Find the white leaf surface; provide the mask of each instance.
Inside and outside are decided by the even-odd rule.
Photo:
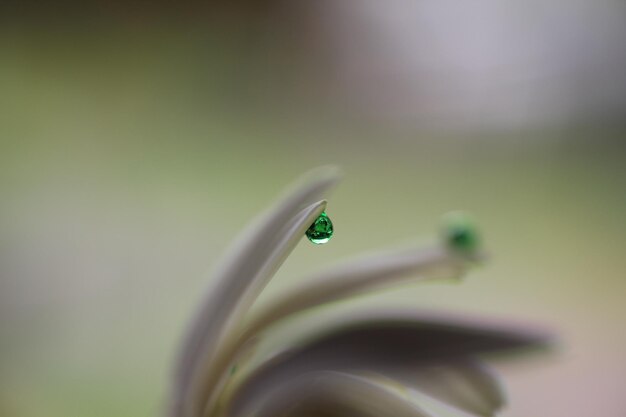
[[[273,301],[266,309],[255,316],[247,326],[244,338],[251,338],[279,320],[321,305],[348,298],[352,296],[397,284],[403,281],[416,281],[440,278],[457,278],[464,274],[468,267],[479,255],[469,258],[450,251],[443,247],[435,246],[428,248],[404,248],[391,251],[385,251],[361,257],[308,277],[300,286],[288,291]]]
[[[427,369],[439,364],[453,365],[479,354],[500,352],[545,345],[547,337],[543,331],[500,323],[420,314],[414,311],[395,312],[377,310],[345,322],[326,328],[323,332],[312,335],[304,343],[277,353],[260,367],[241,378],[241,385],[233,390],[226,401],[233,406],[233,414],[240,415],[241,407],[246,409],[273,388],[307,373],[318,371],[366,372],[377,373],[393,379],[401,379],[418,387],[428,382],[419,378],[418,371],[422,368]],[[463,370],[458,368],[456,375],[440,372],[430,393],[435,396],[443,397],[443,388],[437,390],[436,385],[442,386],[453,378],[478,381],[485,390],[483,403],[478,406],[457,392],[447,395],[448,400],[463,409],[488,410],[499,407],[501,401],[497,387],[485,374],[467,367]]]
[[[325,201],[319,200],[338,180],[337,170],[330,168],[323,168],[310,174],[272,208],[247,229],[238,240],[214,275],[214,284],[206,294],[184,340],[176,366],[169,414],[178,417],[199,417],[212,399],[211,390],[220,386],[220,378],[228,364],[220,360],[238,333],[240,322],[251,304],[304,234],[306,230],[325,208]]]
[[[477,415],[487,417],[492,416],[505,405],[505,395],[497,379],[483,363],[476,359],[468,358],[424,366],[415,369],[404,369],[392,375],[406,385],[422,392],[459,409]]]
[[[347,373],[322,371],[309,373],[276,387],[263,400],[238,414],[230,415],[234,417],[239,416],[262,417],[298,417],[310,415],[323,416],[379,417],[383,416],[406,417],[431,417],[413,401],[380,383],[369,378]]]

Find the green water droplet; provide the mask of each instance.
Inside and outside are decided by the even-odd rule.
[[[326,243],[330,240],[333,235],[333,226],[332,222],[325,212],[322,212],[319,216],[306,232],[306,236],[312,243],[317,244],[322,244]]]
[[[459,212],[450,213],[444,217],[444,238],[447,245],[452,249],[465,252],[471,252],[476,250],[480,244],[480,239],[479,234],[473,222],[466,214]]]

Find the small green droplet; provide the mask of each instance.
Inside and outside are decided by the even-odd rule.
[[[477,249],[480,244],[480,238],[475,226],[471,220],[466,214],[458,212],[445,215],[444,232],[444,238],[447,245],[452,249],[464,252],[472,252]]]
[[[330,240],[333,235],[333,226],[332,222],[325,212],[322,212],[319,216],[306,232],[306,236],[312,243],[317,244],[322,244],[326,243]]]

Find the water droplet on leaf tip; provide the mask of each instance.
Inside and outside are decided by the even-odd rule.
[[[445,242],[451,249],[467,252],[471,252],[477,249],[480,243],[480,239],[479,234],[471,218],[464,213],[460,212],[453,212],[455,213],[450,213],[444,217],[444,236]]]
[[[330,240],[334,233],[333,226],[332,222],[325,212],[322,212],[312,225],[310,226],[306,232],[306,236],[312,243],[317,244],[322,244],[326,243]]]

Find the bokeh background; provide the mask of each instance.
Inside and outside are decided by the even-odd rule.
[[[304,240],[268,289],[267,297],[311,271],[352,254],[413,239],[436,239],[440,215],[454,208],[473,212],[493,259],[460,285],[436,284],[409,286],[340,306],[354,309],[389,303],[539,323],[555,330],[561,342],[552,354],[497,365],[511,396],[505,416],[623,416],[626,411],[625,251],[626,245],[626,3],[618,1],[525,0],[456,2],[436,0],[344,1],[101,2],[2,2],[0,17],[0,411],[1,417],[152,416],[160,412],[174,351],[186,322],[207,283],[209,272],[234,236],[296,176],[317,165],[337,164],[346,176],[327,206],[337,231],[331,243],[316,248]]]

